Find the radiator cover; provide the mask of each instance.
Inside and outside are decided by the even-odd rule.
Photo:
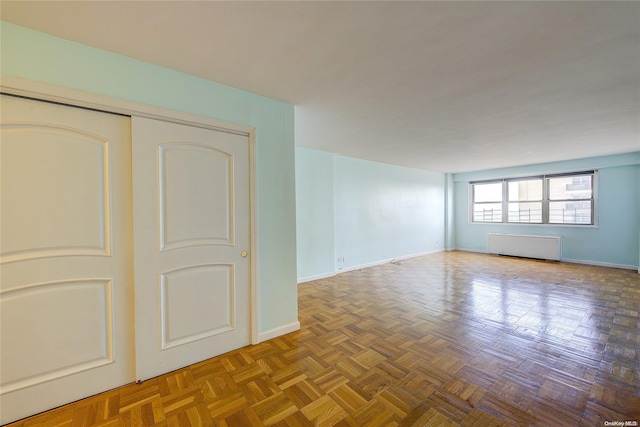
[[[488,238],[489,253],[496,254],[550,260],[560,260],[561,246],[561,236],[525,235],[489,233]]]

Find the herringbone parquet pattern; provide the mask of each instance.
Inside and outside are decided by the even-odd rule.
[[[12,427],[41,425],[62,426],[407,426],[605,425],[605,421],[640,421],[640,275],[633,271],[454,252],[441,253],[343,274],[298,286],[301,330],[254,346],[243,348],[137,385],[133,384],[15,423]]]

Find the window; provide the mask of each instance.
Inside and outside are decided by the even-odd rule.
[[[588,225],[593,224],[593,174],[587,174],[583,175],[574,175],[548,178],[549,198],[549,223],[556,224],[584,224]]]
[[[518,180],[506,181],[507,185],[507,198],[508,222],[525,223],[542,223],[543,189],[543,179],[527,179],[525,180]]]
[[[548,175],[520,178],[507,178],[499,180],[471,182],[470,189],[472,210],[471,214],[472,222],[487,223],[554,224],[595,225],[595,194],[597,171],[585,171],[575,173]]]
[[[473,185],[473,196],[474,200],[473,209],[473,221],[482,222],[502,222],[502,182],[494,182],[492,183],[478,183],[477,185]]]

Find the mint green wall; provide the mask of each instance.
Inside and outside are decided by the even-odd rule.
[[[325,152],[296,147],[296,201],[297,223],[297,257],[298,281],[306,281],[332,274],[335,268],[334,249],[335,245],[334,236],[334,181],[333,154]]]
[[[443,250],[445,244],[444,217],[445,213],[444,196],[445,181],[444,174],[344,157],[336,155],[334,164],[335,224],[336,258],[344,257],[346,261],[337,264],[338,269],[351,268],[400,257],[439,251]]]
[[[295,231],[295,159],[293,129],[294,123],[294,111],[291,105],[192,76],[58,38],[8,23],[1,22],[1,42],[0,73],[89,92],[96,93],[253,126],[256,130],[258,252],[257,281],[259,296],[259,332],[265,333],[297,322],[296,252]]]
[[[403,257],[444,250],[445,240],[445,179],[444,174],[350,158],[314,150],[296,147],[297,218],[298,224],[298,279],[302,280]]]
[[[471,250],[484,252],[488,250],[488,233],[493,232],[504,233],[558,235],[563,236],[561,259],[564,260],[633,268],[640,266],[640,238],[640,152],[626,154],[584,159],[468,173],[454,174],[456,248],[463,250]],[[468,185],[469,181],[503,177],[522,176],[546,173],[577,171],[587,169],[599,169],[599,227],[471,224],[469,220],[469,206]]]

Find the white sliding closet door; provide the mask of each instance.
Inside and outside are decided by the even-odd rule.
[[[134,237],[135,245],[136,377],[145,379],[250,344],[249,228],[249,137],[224,132],[134,117],[132,121],[133,151]]]
[[[126,117],[11,97],[1,95],[0,161],[0,420],[2,424],[130,382],[135,379],[133,352],[133,321],[131,169],[130,119]]]

